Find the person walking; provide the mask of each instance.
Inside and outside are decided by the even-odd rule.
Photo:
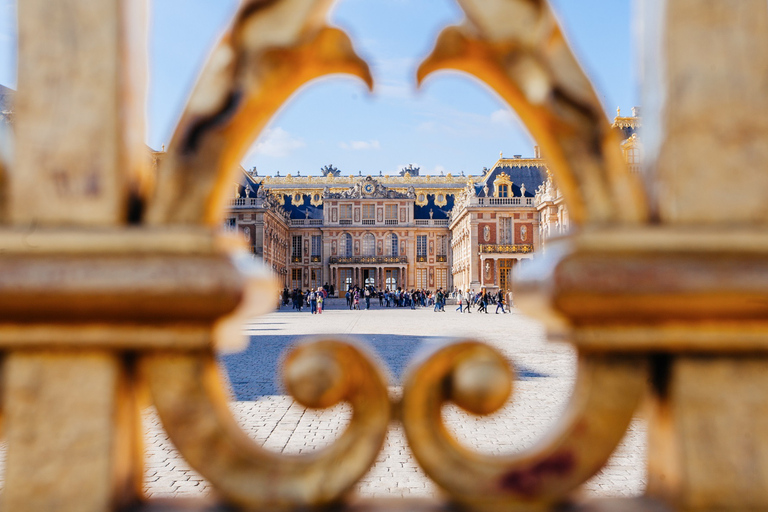
[[[318,301],[317,293],[313,291],[310,291],[309,295],[310,309],[311,314],[315,314],[317,313]]]
[[[323,305],[325,296],[325,290],[321,288],[319,288],[316,295],[317,312],[318,314],[322,314]]]
[[[458,306],[455,311],[458,311],[463,314],[463,300],[464,300],[462,291],[458,290],[456,297],[458,305]]]
[[[499,307],[502,311],[502,314],[507,313],[504,308],[504,294],[502,290],[499,290],[497,297],[497,301],[496,314],[498,314]]]
[[[472,295],[469,289],[467,289],[465,295],[465,310],[467,313],[471,313],[471,299],[472,299],[471,295]]]
[[[370,310],[370,298],[371,292],[368,286],[366,286],[365,289],[364,293],[366,305],[366,310]]]
[[[486,292],[484,288],[482,288],[478,295],[477,302],[479,303],[478,312],[482,312],[484,311],[487,315],[487,312]]]

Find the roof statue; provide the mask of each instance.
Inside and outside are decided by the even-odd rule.
[[[419,176],[420,168],[421,167],[414,167],[413,164],[410,164],[406,167],[405,167],[399,171],[399,175],[405,177],[406,173],[413,177],[414,176]]]
[[[334,177],[338,177],[341,175],[341,171],[337,168],[331,164],[325,166],[321,168],[321,172],[324,177],[330,176]]]

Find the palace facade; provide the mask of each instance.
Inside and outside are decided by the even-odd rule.
[[[241,231],[253,253],[262,258],[288,288],[314,288],[326,284],[340,291],[350,286],[370,284],[380,288],[468,289],[477,291],[484,287],[493,292],[511,290],[513,270],[520,260],[534,258],[549,237],[564,233],[569,227],[567,207],[538,149],[534,147],[534,156],[528,159],[516,154],[511,158],[500,157],[491,168],[477,175],[421,175],[419,168],[409,167],[394,176],[343,175],[333,166],[323,167],[321,176],[261,176],[243,171],[241,182],[237,184],[226,223],[228,229]],[[641,122],[634,108],[632,117],[615,117],[613,127],[623,133],[622,149],[629,165],[638,171],[640,148],[636,133]]]

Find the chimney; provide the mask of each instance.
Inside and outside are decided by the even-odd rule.
[[[513,156],[515,159],[519,159],[522,158],[522,155],[513,155]]]
[[[541,154],[540,147],[537,145],[535,145],[534,148],[534,158],[539,159],[541,158]]]

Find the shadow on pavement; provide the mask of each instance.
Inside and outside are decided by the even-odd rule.
[[[280,383],[280,370],[281,354],[302,339],[289,335],[266,335],[251,336],[248,348],[240,353],[221,356],[220,360],[226,370],[237,401],[249,401],[264,396],[285,394]],[[403,372],[418,351],[433,344],[443,342],[446,338],[438,337],[377,334],[362,338],[379,359],[382,366],[390,371],[390,386],[399,384]],[[547,377],[549,376],[517,365],[515,368],[517,379],[524,380]]]

